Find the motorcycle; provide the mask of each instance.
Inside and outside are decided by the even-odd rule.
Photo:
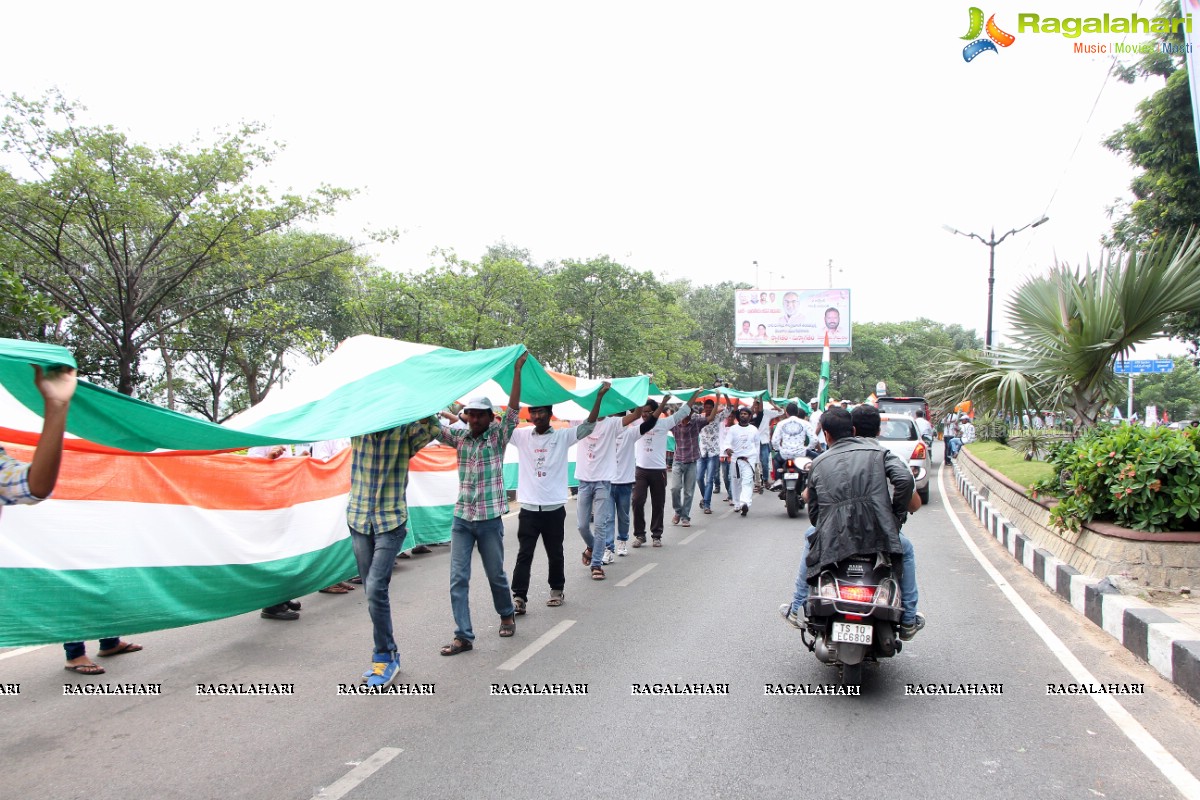
[[[781,475],[782,481],[779,492],[780,498],[785,501],[787,512],[789,518],[797,518],[802,504],[800,497],[804,490],[809,473],[812,467],[812,459],[805,457],[783,459],[783,467]]]
[[[861,684],[863,663],[895,656],[902,648],[899,632],[902,609],[899,587],[891,558],[881,554],[863,554],[847,558],[821,573],[806,602],[807,629],[801,633],[805,645],[823,663],[838,667],[841,682],[848,686]]]

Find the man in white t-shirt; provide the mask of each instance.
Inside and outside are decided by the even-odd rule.
[[[614,556],[627,556],[632,495],[636,474],[635,448],[643,432],[649,430],[653,423],[643,423],[626,426],[618,436],[616,447],[617,471],[610,488],[610,507],[613,522],[609,529],[603,562],[612,563]],[[640,415],[641,407],[633,410]]]
[[[654,547],[660,547],[664,524],[664,516],[667,482],[666,450],[668,432],[692,412],[689,404],[684,404],[671,416],[663,418],[658,417],[663,407],[651,397],[640,412],[644,423],[654,419],[654,424],[636,444],[635,458],[636,466],[632,505],[634,529],[634,549],[646,544],[646,526],[645,503],[648,494],[651,501],[650,531]],[[669,393],[662,398],[664,406],[670,397]]]
[[[920,438],[925,442],[928,447],[932,447],[932,442],[934,438],[934,433],[932,425],[925,418],[923,410],[917,410],[914,414],[914,421]]]
[[[752,412],[750,408],[743,407],[738,410],[737,424],[730,429],[727,442],[726,455],[730,457],[733,489],[733,508],[740,510],[743,517],[747,515],[752,502],[754,465],[759,453],[759,430],[751,424]]]
[[[618,434],[640,416],[636,410],[627,415],[609,417],[597,423],[590,434],[578,441],[576,456],[576,477],[579,482],[577,500],[577,519],[578,529],[586,547],[582,554],[583,565],[590,567],[593,580],[604,580],[603,561],[612,515],[609,501],[612,481],[618,477],[616,451]]]
[[[551,406],[529,406],[528,413],[532,426],[517,428],[508,442],[518,454],[518,476],[517,499],[519,506],[517,535],[519,548],[512,576],[511,585],[516,615],[525,615],[531,569],[537,544],[540,537],[548,559],[548,581],[551,591],[547,606],[557,607],[563,604],[565,583],[564,550],[565,505],[568,499],[568,450],[579,440],[591,433],[595,426],[602,399],[611,385],[605,381],[598,391],[591,413],[585,422],[576,426],[556,430],[550,426]]]

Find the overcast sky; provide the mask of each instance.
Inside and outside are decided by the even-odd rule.
[[[984,330],[988,248],[942,229],[1001,233],[1049,214],[1049,223],[1011,238],[996,249],[996,329],[1005,333],[1004,303],[1021,280],[1058,260],[1074,264],[1098,258],[1111,204],[1127,198],[1132,168],[1100,144],[1160,82],[1104,83],[1110,57],[1072,53],[1072,41],[1111,43],[1122,37],[1017,33],[1017,11],[1060,17],[1154,12],[1155,3],[1040,0],[984,7],[1016,43],[963,62],[969,3],[641,2],[267,3],[135,3],[12,4],[4,10],[5,44],[0,50],[0,91],[36,94],[53,85],[89,107],[87,121],[113,124],[152,144],[181,141],[244,121],[261,121],[288,149],[262,180],[303,191],[324,183],[362,190],[326,227],[357,239],[368,226],[405,230],[400,244],[375,251],[381,264],[403,272],[425,269],[434,248],[449,248],[471,261],[500,239],[529,250],[536,262],[607,255],[632,267],[706,284],[734,278],[770,288],[816,289],[833,285],[850,289],[856,321],[899,321],[922,316]]]

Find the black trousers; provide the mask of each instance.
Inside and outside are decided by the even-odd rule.
[[[512,576],[511,587],[514,597],[527,599],[532,564],[539,536],[542,540],[549,564],[548,582],[551,589],[562,590],[565,586],[564,549],[564,522],[567,514],[564,507],[547,511],[532,511],[524,508],[519,511],[517,536],[519,547],[516,562]]]
[[[664,512],[667,483],[666,471],[661,469],[645,469],[638,466],[635,470],[635,481],[632,495],[633,529],[634,536],[644,540],[646,535],[645,501],[648,493],[651,501],[651,512],[650,529],[652,538],[656,539],[661,538],[664,528]]]

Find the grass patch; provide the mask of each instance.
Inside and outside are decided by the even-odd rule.
[[[1033,483],[1054,476],[1053,466],[1041,461],[1025,461],[1023,455],[1010,447],[996,442],[976,442],[965,446],[970,453],[992,469],[1002,474],[1017,484],[1027,488]]]

